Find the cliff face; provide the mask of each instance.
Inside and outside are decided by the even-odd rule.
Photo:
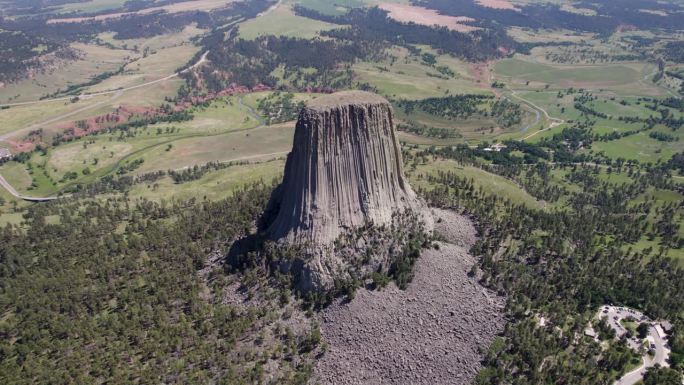
[[[416,196],[403,175],[401,153],[394,131],[391,105],[382,97],[367,92],[349,91],[324,96],[314,100],[301,111],[296,127],[292,152],[288,156],[285,168],[284,180],[278,191],[279,211],[267,231],[271,239],[292,243],[305,244],[323,250],[346,231],[371,223],[377,226],[391,224],[396,213],[406,211],[425,212],[425,206]],[[333,265],[345,264],[328,250],[317,254],[313,269],[324,275],[332,274]]]
[[[404,178],[400,149],[394,133],[391,107],[384,98],[367,92],[349,91],[324,96],[313,101],[301,111],[296,127],[293,149],[287,158],[279,213],[268,231],[273,238],[300,243],[327,244],[335,240],[344,229],[361,226],[369,221],[377,225],[387,224],[391,221],[393,211],[419,207],[416,196]]]

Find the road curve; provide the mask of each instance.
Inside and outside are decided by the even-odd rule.
[[[2,175],[0,175],[0,185],[6,189],[10,194],[17,198],[28,201],[37,202],[41,202],[53,200],[60,198],[56,196],[42,197],[35,197],[22,195],[18,193],[10,183],[6,181]]]
[[[652,321],[642,313],[636,310],[624,307],[620,307],[605,305],[599,311],[599,317],[605,318],[608,324],[616,333],[616,337],[619,338],[627,334],[627,330],[620,322],[627,317],[631,317],[635,319],[638,324],[644,323],[648,324],[648,336],[651,340],[655,354],[652,356],[646,353],[642,358],[642,364],[637,368],[625,374],[614,383],[614,385],[634,385],[641,381],[648,368],[652,367],[656,365],[663,366],[669,366],[668,361],[670,353],[667,340],[660,334],[656,328],[657,322]],[[640,339],[635,337],[627,339],[627,345],[633,350],[638,351],[642,343]]]
[[[206,61],[209,50],[207,50],[195,64],[183,70],[174,73],[159,79],[140,84],[133,86],[111,90],[77,95],[80,97],[89,97],[120,93],[144,87],[168,80],[172,78],[176,77],[197,67]],[[55,98],[13,103],[0,104],[0,108],[5,107],[21,106],[28,105],[61,101],[73,100],[74,96]]]
[[[30,130],[42,125],[51,123],[73,115],[96,107],[121,96],[124,92],[158,83],[170,79],[195,68],[207,61],[208,49],[195,64],[183,70],[159,79],[134,86],[114,90],[82,95],[88,97],[113,94],[111,99],[102,101],[88,106],[83,107],[71,112],[54,117],[42,122],[33,124],[23,128],[4,135],[0,136],[0,141],[3,141],[18,132]],[[58,196],[42,197],[36,197],[21,195],[17,191],[1,174],[0,177],[0,185],[8,191],[14,197],[28,201],[41,202],[58,199]],[[5,104],[0,104],[0,107],[6,107],[26,105],[59,101],[70,100],[74,97],[62,97],[64,98],[47,99],[35,101]]]

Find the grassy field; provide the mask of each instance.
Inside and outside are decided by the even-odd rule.
[[[656,68],[652,64],[644,62],[631,62],[596,64],[574,64],[568,65],[540,63],[534,56],[527,56],[517,55],[513,58],[500,60],[493,66],[496,78],[505,82],[512,88],[523,90],[543,89],[547,86],[552,89],[567,88],[571,87],[598,90],[609,90],[623,96],[663,96],[667,95],[666,91],[649,81]]]
[[[613,159],[621,157],[627,159],[633,159],[642,162],[649,162],[654,163],[660,160],[670,159],[674,154],[682,151],[682,138],[683,134],[679,133],[680,141],[670,142],[662,142],[648,136],[648,133],[641,132],[637,134],[628,136],[620,139],[606,142],[593,142],[592,149],[593,152],[602,152],[607,156]]]
[[[630,66],[621,64],[611,65],[593,65],[565,67],[540,64],[514,58],[500,61],[495,67],[496,73],[505,76],[514,77],[527,80],[559,85],[565,87],[601,87],[631,83],[640,78],[640,72]]]
[[[215,200],[227,197],[235,190],[249,184],[261,181],[269,183],[275,178],[281,178],[284,166],[284,161],[280,159],[258,163],[231,166],[225,169],[210,172],[197,180],[176,185],[170,177],[165,177],[151,184],[138,184],[128,194],[133,197],[141,197],[157,201],[164,199],[190,199],[190,198]]]
[[[408,133],[402,137],[407,143],[444,145],[463,142],[476,143],[498,137],[503,134],[517,131],[526,122],[531,120],[533,116],[526,116],[523,124],[514,126],[507,128],[501,127],[494,119],[483,117],[479,118],[450,120],[419,111],[406,115],[404,111],[395,107],[396,118],[398,123],[402,123],[413,122],[423,126],[446,129],[454,133],[454,137],[446,139],[422,137],[414,134]],[[411,139],[416,136],[420,138],[416,140]]]
[[[307,8],[312,9],[324,14],[331,15],[341,15],[348,11],[350,8],[357,7],[361,7],[365,5],[364,1],[358,0],[339,0],[332,2],[328,1],[316,0],[300,0],[299,4]]]
[[[240,37],[247,39],[254,39],[260,36],[267,35],[286,36],[290,37],[311,38],[318,36],[320,31],[328,30],[341,27],[340,26],[311,19],[294,15],[289,4],[282,4],[267,14],[239,24]]]
[[[487,193],[504,197],[509,199],[513,202],[523,204],[533,208],[542,208],[546,204],[537,200],[513,182],[503,177],[489,173],[481,169],[469,166],[463,166],[452,160],[434,160],[424,164],[419,165],[413,170],[408,170],[411,182],[414,187],[418,188],[431,189],[430,184],[420,177],[423,175],[434,174],[440,171],[451,171],[462,177],[471,178],[477,188],[481,188]]]
[[[158,50],[185,44],[188,44],[192,38],[208,31],[191,24],[185,27],[182,31],[178,32],[159,35],[149,38],[127,39],[114,39],[115,32],[104,32],[99,34],[95,40],[101,44],[111,45],[117,47],[131,50],[136,48],[138,52],[143,52],[146,48],[153,52]]]
[[[165,98],[176,95],[178,89],[183,83],[183,79],[173,78],[136,88],[123,91],[116,91],[122,88],[136,86],[163,78],[174,73],[178,66],[185,63],[197,52],[198,48],[192,45],[184,44],[158,50],[148,56],[134,61],[126,67],[122,74],[113,76],[93,86],[82,89],[86,93],[113,91],[109,94],[84,98],[74,103],[67,101],[47,101],[29,105],[15,106],[0,111],[0,119],[4,123],[0,128],[0,135],[12,133],[11,137],[18,139],[27,134],[29,130],[44,129],[47,138],[57,131],[60,124],[67,123],[113,112],[117,108],[122,105],[140,107],[156,107],[166,102]],[[59,84],[63,90],[69,84],[81,83],[88,79],[76,78],[74,74],[69,74],[71,80]],[[29,83],[22,84],[28,87]],[[123,63],[118,63],[117,68]]]
[[[267,95],[267,92],[243,96],[246,101],[242,102],[236,97],[227,97],[215,100],[207,107],[194,107],[192,111],[195,117],[192,121],[158,124],[134,130],[132,138],[117,132],[85,137],[50,149],[46,155],[34,153],[27,164],[10,162],[0,167],[0,172],[20,192],[37,196],[53,194],[75,183],[87,183],[114,172],[120,167],[137,160],[143,160],[142,165],[136,169],[136,173],[182,168],[214,161],[260,161],[283,157],[290,149],[295,124],[289,123],[261,127],[248,107]],[[296,98],[309,98],[313,95],[301,94]]]
[[[144,163],[138,171],[145,172],[158,170],[177,169],[198,164],[202,164],[212,161],[219,161],[223,162],[245,160],[255,161],[283,156],[291,149],[294,125],[289,124],[255,128],[248,131],[233,132],[220,135],[182,139],[175,141],[172,148],[168,152],[166,146],[158,146],[131,159],[144,159]]]
[[[91,13],[98,12],[106,10],[119,8],[123,6],[126,1],[124,0],[88,0],[90,1],[68,3],[61,5],[55,9],[56,12],[63,13],[77,12],[86,13]]]
[[[83,56],[76,61],[60,62],[58,68],[42,73],[38,73],[34,77],[10,84],[0,88],[0,103],[12,103],[36,100],[45,95],[53,93],[60,89],[64,90],[70,85],[82,83],[99,74],[110,71],[115,71],[130,57],[136,56],[133,51],[121,49],[113,49],[92,44],[75,43],[70,46]]]
[[[438,55],[436,66],[446,66],[454,72],[455,76],[446,78],[435,69],[423,63],[419,57],[410,56],[407,50],[402,48],[394,48],[387,53],[391,57],[395,57],[394,61],[389,59],[379,63],[361,62],[354,65],[353,70],[357,81],[361,83],[368,83],[378,89],[379,93],[389,98],[420,99],[430,97],[444,96],[449,93],[457,94],[472,93],[491,93],[481,87],[472,76],[468,64],[446,55]],[[421,47],[428,52],[432,51]]]

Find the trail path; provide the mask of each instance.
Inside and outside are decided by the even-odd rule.
[[[70,112],[53,117],[45,121],[40,122],[0,136],[0,141],[3,141],[21,132],[33,130],[43,125],[55,122],[73,115],[89,110],[116,99],[121,96],[124,92],[156,84],[178,76],[199,66],[206,62],[209,51],[206,51],[195,64],[185,69],[159,79],[134,86],[119,89],[80,95],[79,98],[90,98],[96,96],[113,94],[111,98],[78,109]],[[45,201],[57,199],[57,196],[41,197],[26,196],[19,194],[15,188],[0,174],[0,185],[6,189],[9,193],[18,198],[28,201]],[[0,107],[6,107],[28,105],[61,101],[70,100],[74,97],[63,97],[61,98],[48,99],[26,102],[4,104],[0,104]]]
[[[196,137],[208,137],[226,134],[226,132],[218,132],[220,133],[202,134],[184,135],[151,145],[140,149],[127,155],[122,158],[108,169],[103,176],[111,173],[122,163],[131,158],[138,155],[143,152],[155,147],[163,146],[176,141]],[[59,198],[58,196],[38,197],[28,196],[20,194],[11,184],[0,175],[0,185],[17,198],[25,200],[38,202],[52,200]],[[261,128],[265,125],[264,119],[254,111],[252,107],[244,103],[241,95],[238,99],[238,103],[248,111],[246,112],[258,122],[257,126],[231,131],[232,132],[250,131]],[[273,156],[279,156],[286,155],[290,151],[276,152],[250,155],[224,160],[220,162],[231,162],[247,160]]]
[[[132,86],[117,89],[91,93],[84,93],[78,96],[80,99],[85,99],[96,96],[123,93],[132,90],[145,87],[169,80],[193,69],[204,63],[207,59],[208,51],[206,51],[196,63],[185,69],[155,80]],[[69,96],[67,97],[63,97],[31,101],[23,102],[0,104],[0,108],[5,107],[21,106],[55,102],[72,100],[75,96]]]
[[[551,117],[546,110],[530,101],[522,97],[518,94],[516,90],[509,89],[511,96],[516,98],[529,106],[534,109],[536,114],[536,118],[534,122],[524,127],[521,131],[525,132],[525,131],[539,123],[540,119],[542,113],[549,122],[549,127],[534,132],[522,138],[522,140],[526,140],[533,137],[538,134],[556,127],[566,122],[559,118]]]

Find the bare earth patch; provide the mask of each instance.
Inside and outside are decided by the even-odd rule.
[[[57,23],[72,23],[88,21],[99,21],[117,18],[134,15],[143,15],[161,11],[164,11],[170,13],[178,13],[192,11],[206,11],[214,9],[221,8],[229,4],[234,0],[195,0],[148,8],[133,12],[123,12],[104,14],[95,16],[51,19],[47,21],[48,24]]]
[[[467,253],[475,238],[475,230],[468,219],[453,212],[438,210],[435,217],[435,230],[451,243],[439,243],[439,250],[433,249],[424,251],[417,263],[413,281],[404,292],[392,284],[380,291],[360,290],[351,302],[338,301],[319,315],[322,336],[329,349],[318,362],[311,383],[334,384],[469,384],[480,367],[481,356],[478,350],[487,348],[495,336],[503,330],[504,320],[502,312],[504,300],[480,286],[474,278],[468,277],[467,273],[476,260]]]
[[[507,0],[476,0],[476,3],[482,6],[497,9],[503,9],[514,10],[519,11],[519,9],[517,8],[511,3]]]
[[[397,21],[406,23],[411,22],[424,25],[432,26],[434,25],[443,26],[455,31],[462,32],[469,32],[478,29],[478,28],[464,24],[464,23],[476,21],[472,18],[463,16],[454,16],[440,15],[437,11],[417,6],[391,3],[383,3],[379,5],[380,8],[389,12],[389,17]]]

